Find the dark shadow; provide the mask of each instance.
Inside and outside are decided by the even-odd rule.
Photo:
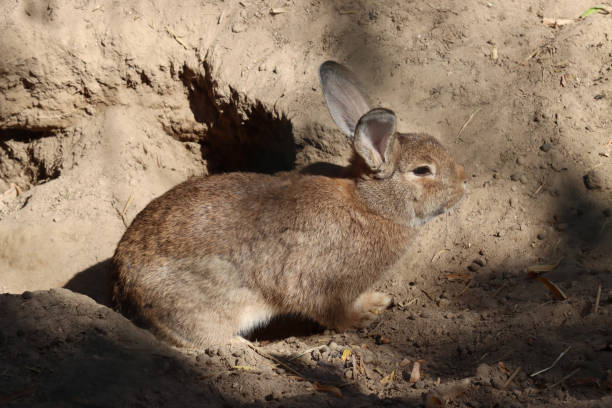
[[[54,136],[57,129],[31,129],[0,129],[0,143],[0,147],[4,147],[1,143],[10,140],[12,140],[29,143],[35,140],[41,139],[41,138]]]
[[[217,94],[217,83],[211,78],[211,66],[204,62],[204,77],[184,65],[180,77],[189,93],[189,101],[195,120],[206,125],[207,129],[200,139],[203,157],[207,161],[209,173],[240,171],[271,173],[292,169],[296,158],[296,147],[294,141],[292,124],[285,114],[272,111],[258,101],[250,101],[230,87],[230,95],[224,98]]]
[[[325,328],[313,320],[298,316],[286,315],[274,317],[268,325],[255,329],[247,338],[252,341],[278,341],[292,336],[299,337],[304,337],[316,334],[322,334]]]
[[[64,288],[86,295],[103,305],[111,307],[111,296],[109,279],[111,270],[111,259],[108,258],[78,273],[64,285]]]

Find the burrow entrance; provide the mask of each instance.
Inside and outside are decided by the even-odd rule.
[[[240,171],[271,173],[293,169],[296,157],[296,148],[291,121],[283,113],[279,113],[266,107],[259,101],[251,101],[230,87],[230,96],[221,97],[217,90],[217,83],[212,79],[210,66],[204,62],[204,76],[184,65],[179,75],[181,80],[188,91],[189,104],[196,121],[205,124],[207,129],[201,136],[199,142],[202,147],[202,154],[208,165],[208,172],[213,173]]]

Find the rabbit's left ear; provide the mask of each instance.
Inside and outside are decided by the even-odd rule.
[[[319,67],[319,75],[323,93],[331,115],[338,127],[349,137],[353,137],[358,120],[371,109],[367,99],[353,74],[344,66],[332,61],[327,61]]]
[[[390,148],[395,137],[396,121],[396,117],[393,111],[381,107],[371,110],[360,118],[357,124],[355,132],[354,148],[356,152],[365,162],[373,172],[383,172],[389,164],[389,154]]]

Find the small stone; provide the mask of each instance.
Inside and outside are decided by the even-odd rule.
[[[552,146],[550,143],[544,143],[544,144],[540,146],[540,150],[544,152],[547,152],[551,150]]]
[[[232,27],[232,32],[236,33],[240,33],[245,31],[247,29],[247,25],[243,23],[235,23]]]
[[[33,296],[32,292],[28,291],[24,291],[21,296],[22,296],[23,299],[27,300],[32,298]]]
[[[477,258],[472,262],[482,267],[486,265],[486,259],[484,258]]]
[[[329,348],[333,351],[343,351],[343,347],[335,342],[334,341],[330,341],[328,344]]]
[[[544,240],[546,237],[546,232],[542,232],[544,231],[537,233],[537,239],[540,240]]]
[[[583,178],[584,183],[587,189],[592,190],[598,190],[602,189],[603,181],[601,176],[598,171],[592,170],[586,174]]]
[[[348,380],[352,380],[353,378],[353,370],[352,368],[350,369],[345,370],[344,374],[345,376]]]
[[[368,350],[363,349],[362,356],[363,363],[368,364],[369,364],[373,363],[376,359],[376,357],[374,353]]]
[[[475,262],[473,262],[466,268],[469,270],[473,272],[476,272],[482,266]]]
[[[519,181],[523,184],[527,184],[528,180],[527,176],[523,174],[519,177]]]

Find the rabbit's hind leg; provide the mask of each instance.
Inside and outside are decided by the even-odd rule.
[[[232,263],[215,256],[207,256],[202,258],[169,262],[157,271],[156,276],[165,276],[164,285],[155,285],[161,290],[154,296],[156,311],[147,313],[150,321],[160,334],[178,345],[198,348],[216,344],[227,344],[234,335],[246,335],[253,329],[267,323],[276,313],[274,309],[265,303],[260,294],[245,285],[239,272]]]

